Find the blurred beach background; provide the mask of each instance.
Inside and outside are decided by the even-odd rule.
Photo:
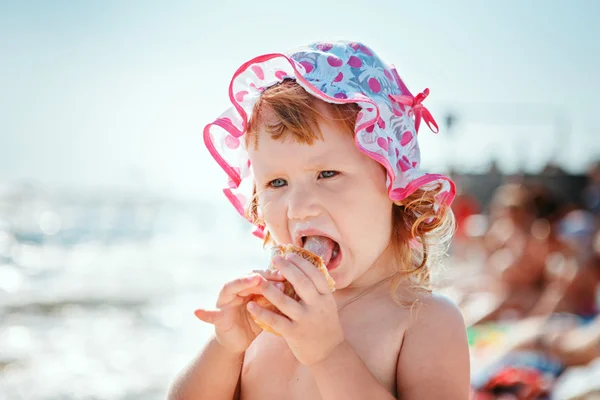
[[[0,400],[163,399],[173,377],[196,353],[213,330],[194,318],[193,309],[213,304],[222,282],[267,264],[268,254],[220,192],[227,180],[203,146],[202,128],[229,106],[227,90],[231,76],[240,64],[259,54],[284,51],[312,41],[341,39],[365,42],[395,67],[413,92],[431,88],[427,106],[442,127],[438,136],[424,130],[419,137],[424,169],[453,175],[461,192],[454,207],[460,226],[442,279],[444,290],[464,311],[472,347],[474,396],[483,399],[509,394],[518,398],[584,399],[600,395],[600,341],[574,355],[559,346],[571,334],[577,346],[596,336],[578,328],[598,329],[600,304],[600,223],[600,113],[600,3],[592,0],[564,1],[359,1],[329,2],[306,0],[301,5],[270,1],[243,2],[155,1],[0,1]]]

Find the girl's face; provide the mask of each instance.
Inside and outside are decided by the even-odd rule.
[[[387,194],[385,170],[381,165],[359,151],[352,136],[330,119],[319,119],[318,124],[324,140],[316,140],[310,145],[299,143],[290,135],[282,140],[273,140],[270,133],[261,128],[258,132],[258,147],[251,143],[248,149],[256,181],[259,207],[266,226],[276,243],[301,245],[303,236],[326,236],[334,240],[339,246],[339,254],[329,262],[330,273],[338,289],[369,284],[388,273],[393,263],[390,241],[392,229],[392,203]],[[323,116],[331,116],[324,104],[317,102],[315,106]],[[267,111],[264,116],[264,121],[269,121],[269,116]]]

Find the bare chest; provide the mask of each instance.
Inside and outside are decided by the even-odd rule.
[[[260,399],[264,400],[285,398],[290,399],[317,400],[321,397],[310,370],[298,362],[282,337],[263,332],[247,350],[242,371],[241,390],[241,399],[246,400]],[[380,383],[394,395],[396,384],[396,366],[403,335],[407,321],[404,315],[397,311],[397,306],[391,306],[395,310],[386,310],[385,306],[375,311],[362,306],[353,310],[353,314],[340,315],[346,339]]]

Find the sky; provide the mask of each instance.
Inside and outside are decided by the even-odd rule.
[[[309,42],[342,39],[366,43],[387,62],[394,64],[413,93],[428,87],[431,92],[426,104],[441,125],[449,111],[458,117],[454,126],[435,135],[424,128],[419,135],[424,168],[436,173],[451,165],[466,170],[479,170],[495,158],[507,172],[521,167],[533,172],[551,158],[573,172],[583,171],[588,163],[599,155],[600,89],[600,2],[592,0],[468,1],[354,1],[305,0],[300,3],[265,1],[14,1],[0,0],[0,183],[35,182],[52,187],[83,189],[141,188],[182,197],[219,199],[226,179],[203,146],[202,128],[230,105],[226,91],[232,74],[242,63],[262,53],[283,52]]]

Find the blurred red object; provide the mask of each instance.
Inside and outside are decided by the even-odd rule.
[[[506,394],[513,395],[515,399],[522,400],[533,400],[541,398],[549,392],[550,384],[540,371],[534,369],[522,368],[506,367],[493,376],[484,387],[474,394],[473,400],[482,400],[493,399],[497,396]]]

